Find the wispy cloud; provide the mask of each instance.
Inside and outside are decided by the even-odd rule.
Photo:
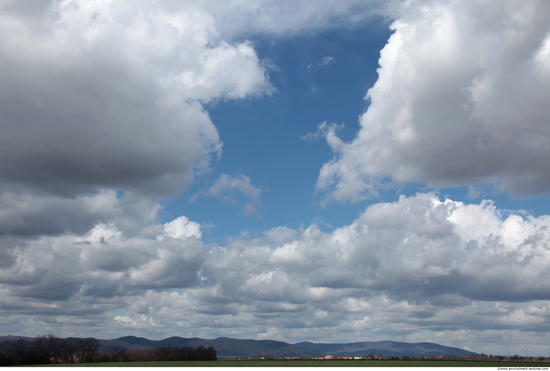
[[[202,195],[216,197],[226,203],[232,204],[234,205],[238,203],[239,194],[243,196],[248,200],[244,204],[241,210],[244,216],[248,216],[254,214],[259,217],[261,217],[259,210],[261,203],[260,199],[261,189],[252,185],[249,177],[243,174],[238,174],[237,176],[233,176],[226,174],[222,174],[212,185],[205,190],[194,194],[189,201],[193,201],[198,197]]]
[[[336,63],[334,58],[329,56],[326,56],[322,58],[322,60],[317,64],[320,66],[324,66]]]

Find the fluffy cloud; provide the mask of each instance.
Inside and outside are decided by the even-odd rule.
[[[436,187],[494,183],[501,189],[520,195],[550,192],[550,168],[546,160],[550,153],[550,128],[548,124],[550,92],[549,46],[550,34],[550,7],[547,2],[534,0],[523,3],[494,1],[470,3],[454,2],[412,1],[393,3],[391,15],[396,19],[390,27],[394,32],[381,52],[377,81],[364,98],[370,99],[370,107],[359,119],[361,127],[355,139],[346,143],[336,135],[336,126],[326,127],[326,137],[335,157],[320,170],[317,189],[328,191],[328,199],[355,200],[371,197],[388,182],[424,182]]]
[[[200,228],[200,224],[195,222],[190,221],[187,217],[181,215],[180,217],[170,222],[164,224],[164,235],[173,238],[184,238],[193,236],[197,238],[197,239],[201,239],[202,235]],[[162,239],[164,236],[160,236],[156,239]]]
[[[200,282],[198,272],[204,258],[196,223],[188,221],[185,217],[181,217],[164,226],[164,230],[156,240],[148,238],[127,236],[113,225],[99,224],[84,235],[69,234],[52,237],[45,236],[32,240],[16,240],[6,245],[6,238],[2,242],[3,252],[13,257],[11,264],[4,266],[0,273],[1,288],[7,292],[2,301],[3,310],[18,308],[19,314],[31,314],[52,315],[56,313],[72,316],[78,315],[91,299],[97,304],[91,312],[104,312],[106,308],[120,306],[124,296],[131,294],[135,289],[139,292],[148,288],[188,287]]]
[[[537,217],[498,210],[489,200],[478,204],[465,204],[447,199],[443,201],[433,194],[418,194],[409,198],[402,196],[397,202],[375,204],[366,209],[353,223],[328,233],[322,233],[315,224],[300,230],[279,227],[265,232],[262,238],[236,240],[225,246],[203,246],[198,225],[182,216],[159,229],[159,238],[127,237],[113,226],[100,225],[82,236],[45,237],[25,244],[12,243],[8,252],[14,257],[10,265],[1,268],[2,312],[17,310],[35,321],[49,321],[59,332],[68,331],[70,319],[92,321],[102,334],[120,335],[130,327],[147,336],[174,334],[205,337],[234,336],[270,337],[288,341],[297,340],[339,341],[362,340],[367,330],[370,340],[399,339],[406,341],[428,340],[463,346],[462,331],[467,331],[471,349],[479,351],[502,352],[523,339],[538,345],[537,333],[548,330],[550,315],[548,280],[550,262],[548,253],[550,217]],[[498,347],[486,338],[506,335],[509,340],[500,340]],[[87,314],[84,308],[90,301],[97,304]],[[113,315],[118,308],[125,308],[125,315]]]
[[[201,104],[216,99],[242,98],[270,92],[271,87],[254,50],[249,43],[229,44],[220,39],[211,16],[189,5],[174,13],[160,7],[152,8],[132,2],[104,2],[100,3],[61,1],[40,8],[30,15],[24,5],[4,4],[0,17],[0,32],[3,36],[0,45],[0,122],[3,134],[0,140],[0,171],[2,182],[20,184],[54,194],[71,195],[94,191],[100,187],[166,194],[174,193],[186,186],[196,173],[206,170],[212,154],[219,155],[222,147],[217,131]]]
[[[190,311],[203,328],[195,330],[206,336],[230,335],[236,333],[242,336],[264,336],[286,340],[348,341],[352,339],[361,340],[367,330],[371,339],[396,338],[409,341],[428,340],[460,345],[462,340],[455,336],[465,329],[471,336],[473,349],[495,352],[495,344],[480,339],[509,331],[520,339],[527,339],[537,345],[536,333],[547,329],[549,292],[544,283],[548,278],[548,228],[550,220],[547,216],[534,217],[497,210],[490,201],[469,205],[449,200],[441,201],[432,194],[419,194],[413,197],[401,197],[398,202],[376,204],[370,207],[353,223],[329,233],[323,233],[314,225],[299,231],[281,228],[265,232],[265,238],[235,241],[226,246],[212,249],[202,269],[205,288],[189,288],[179,300],[194,309]],[[515,341],[500,341],[500,352]],[[427,330],[431,335],[419,335]]]
[[[221,336],[330,341],[371,340],[429,340],[462,347],[467,338],[471,350],[503,353],[522,344],[536,344],[536,354],[548,353],[547,339],[539,334],[549,331],[549,218],[497,210],[490,201],[470,205],[425,194],[370,206],[353,223],[324,234],[315,224],[303,229],[273,228],[257,239],[237,239],[224,246],[203,244],[200,225],[184,216],[163,224],[157,222],[163,196],[182,190],[199,173],[207,170],[212,156],[221,155],[221,140],[202,103],[220,100],[252,97],[272,91],[266,73],[251,44],[237,40],[252,31],[280,36],[318,30],[350,18],[349,25],[368,17],[371,3],[350,1],[296,3],[231,1],[202,3],[168,2],[149,8],[148,3],[47,1],[32,6],[15,0],[0,4],[0,182],[0,328],[2,333],[113,337],[134,333],[155,338],[172,335],[212,337]],[[362,128],[354,141],[345,144],[336,134],[337,126],[323,125],[307,139],[325,136],[337,156],[323,167],[318,185],[337,199],[358,199],[375,192],[388,175],[395,180],[423,180],[435,185],[498,182],[507,189],[534,192],[545,188],[546,127],[550,46],[545,2],[513,9],[514,4],[405,2],[392,7],[395,31],[381,55],[379,80],[368,94],[372,104],[361,120]],[[258,212],[261,189],[252,185],[249,176],[224,174],[201,194],[243,203],[243,214]],[[496,102],[503,102],[503,111],[496,111]]]
[[[222,145],[216,129],[202,103],[223,99],[240,99],[271,93],[272,89],[265,70],[249,41],[230,44],[221,39],[212,16],[192,4],[183,4],[175,9],[145,2],[95,2],[61,1],[41,2],[40,6],[8,1],[0,5],[0,116],[0,235],[27,236],[84,233],[95,225],[116,223],[116,227],[130,235],[156,235],[157,230],[144,229],[157,217],[162,197],[176,194],[187,187],[197,174],[207,171],[212,157],[220,157]],[[124,197],[117,197],[117,191],[123,191]]]
[[[155,216],[161,196],[176,194],[192,182],[196,174],[207,170],[212,157],[221,155],[222,142],[214,125],[203,108],[203,103],[223,99],[243,99],[273,92],[266,71],[250,42],[233,40],[250,31],[284,35],[341,24],[352,9],[356,15],[355,24],[372,12],[373,7],[354,2],[331,1],[306,5],[291,2],[285,8],[274,2],[261,4],[238,1],[217,3],[169,2],[152,4],[147,2],[85,2],[68,1],[42,1],[38,5],[6,0],[0,4],[0,103],[0,181],[2,185],[0,192],[0,233],[18,235],[49,235],[67,232],[83,233],[97,223],[112,223],[116,216],[118,229],[136,224],[123,222],[122,214],[130,211],[131,203],[114,198],[114,190],[123,190],[141,205],[148,202]],[[259,214],[259,198],[251,195],[242,208],[244,215]],[[294,17],[281,17],[274,9]],[[288,19],[284,25],[273,20]]]

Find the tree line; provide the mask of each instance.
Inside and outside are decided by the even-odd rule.
[[[217,351],[212,347],[205,348],[201,345],[195,349],[188,347],[169,347],[143,349],[133,348],[129,349],[118,347],[114,347],[108,350],[100,351],[100,341],[94,338],[73,338],[61,339],[52,334],[38,336],[35,340],[27,341],[22,339],[0,343],[0,366],[34,365],[39,364],[82,363],[105,362],[159,361],[213,360],[217,359],[216,355]]]
[[[6,341],[0,344],[0,365],[4,366],[15,365],[27,365],[57,363],[90,363],[99,351],[100,347],[99,341],[94,338],[86,338],[82,339],[74,338],[61,339],[52,334],[37,337],[35,340],[27,341],[22,339],[14,341]]]

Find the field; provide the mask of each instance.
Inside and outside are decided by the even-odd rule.
[[[534,367],[548,370],[550,367],[550,362],[522,362],[490,361],[460,361],[438,360],[228,360],[226,361],[193,361],[139,362],[107,363],[74,364],[52,365],[40,365],[40,367],[137,367]]]

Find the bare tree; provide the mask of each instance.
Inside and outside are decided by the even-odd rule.
[[[115,347],[110,350],[115,361],[116,362],[126,362],[128,358],[127,352],[127,348],[117,347]]]
[[[74,358],[77,351],[77,347],[76,340],[71,338],[63,339],[60,343],[58,350],[58,357],[62,362],[67,363],[74,363]]]
[[[99,350],[100,344],[98,340],[94,338],[89,338],[85,339],[76,339],[76,353],[80,363],[91,363],[94,357]]]
[[[37,336],[36,340],[32,344],[32,348],[37,354],[41,361],[40,363],[50,363],[56,359],[58,354],[58,349],[60,345],[60,339],[53,334],[46,334],[48,335]]]

